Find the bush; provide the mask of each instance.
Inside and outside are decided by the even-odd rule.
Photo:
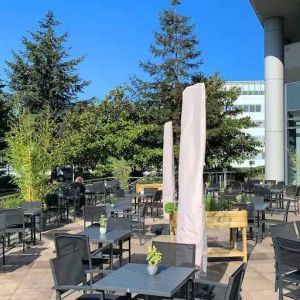
[[[138,181],[138,184],[162,184],[162,178],[158,177],[146,177]]]
[[[21,204],[24,200],[20,197],[7,197],[9,198],[4,198],[1,200],[0,201],[0,208],[3,209],[9,209],[16,208],[20,207]]]

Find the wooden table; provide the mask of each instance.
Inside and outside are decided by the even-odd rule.
[[[211,211],[206,213],[206,222],[207,228],[223,229],[228,228],[234,231],[241,229],[242,231],[242,250],[237,249],[236,236],[235,232],[233,232],[232,237],[232,249],[227,249],[220,247],[208,247],[208,257],[243,257],[243,262],[247,262],[247,230],[248,222],[247,211]]]

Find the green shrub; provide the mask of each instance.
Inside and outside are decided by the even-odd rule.
[[[22,198],[18,197],[15,196],[15,197],[4,198],[0,200],[0,208],[5,209],[18,208],[24,200]]]
[[[158,177],[146,177],[138,181],[138,184],[162,184],[162,178]]]
[[[164,211],[167,213],[175,213],[177,210],[177,204],[173,202],[167,202],[164,207]]]

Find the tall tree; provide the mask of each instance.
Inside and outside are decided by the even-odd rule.
[[[200,72],[200,67],[202,63],[201,54],[198,48],[199,42],[193,32],[195,27],[190,22],[190,18],[179,14],[175,12],[182,2],[176,0],[171,1],[172,9],[163,11],[160,17],[160,30],[154,33],[155,43],[149,48],[153,56],[153,61],[148,61],[140,64],[141,68],[150,76],[151,80],[147,81],[137,78],[133,79],[133,94],[138,104],[146,108],[143,116],[148,122],[152,117],[152,121],[162,126],[167,121],[172,120],[174,124],[175,150],[178,156],[180,133],[180,123],[182,104],[182,94],[184,89],[191,84],[202,82],[206,83],[207,95],[207,139],[206,164],[210,167],[221,167],[229,165],[233,161],[241,161],[257,153],[259,145],[250,135],[243,130],[256,125],[247,118],[241,118],[240,111],[234,109],[234,102],[238,97],[239,89],[227,89],[221,76],[217,74],[207,77]],[[162,131],[156,135],[162,135]]]
[[[198,48],[199,43],[193,32],[195,26],[190,23],[190,17],[183,16],[177,13],[176,8],[180,5],[180,1],[171,1],[172,9],[163,11],[159,19],[160,26],[158,31],[154,32],[154,44],[149,48],[153,56],[153,61],[148,61],[140,64],[140,68],[151,76],[151,81],[145,81],[135,78],[133,83],[138,99],[144,101],[144,105],[155,111],[160,110],[158,117],[161,124],[172,119],[174,123],[175,138],[175,142],[178,143],[180,134],[180,120],[182,97],[182,92],[185,86],[189,84],[193,75],[197,72],[202,62],[200,57],[201,53]]]
[[[39,29],[35,32],[31,32],[29,38],[25,37],[21,40],[25,49],[17,53],[13,51],[13,62],[7,62],[9,78],[9,86],[11,90],[18,93],[20,97],[21,105],[27,108],[32,112],[38,112],[48,107],[54,112],[64,110],[66,106],[76,99],[77,93],[81,92],[88,83],[87,81],[82,81],[77,73],[77,66],[83,59],[83,57],[73,59],[69,59],[69,49],[65,45],[69,33],[58,35],[55,28],[60,24],[55,18],[53,12],[49,11],[46,16],[39,24]]]

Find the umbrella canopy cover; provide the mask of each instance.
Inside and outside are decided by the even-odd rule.
[[[175,186],[174,167],[174,163],[173,140],[173,134],[172,121],[165,123],[164,128],[164,133],[163,156],[163,205],[164,207],[167,202],[174,202],[175,198]],[[164,217],[167,218],[168,214],[164,213]]]
[[[183,93],[183,100],[181,122],[180,157],[179,158],[179,203],[178,212],[177,235],[177,242],[184,243],[196,244],[196,257],[195,261],[197,266],[201,272],[206,273],[207,265],[207,239],[205,219],[205,208],[203,198],[203,171],[205,155],[206,133],[206,104],[205,87],[203,83],[199,83],[185,89]]]

